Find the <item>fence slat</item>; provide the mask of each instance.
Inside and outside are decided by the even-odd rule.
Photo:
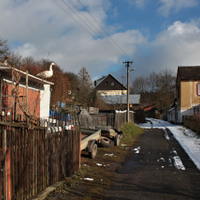
[[[7,147],[5,146],[7,146],[6,141],[7,140],[6,137],[6,131],[4,128],[3,133],[2,144],[3,160],[3,183],[4,181],[3,193],[4,199],[7,199],[7,193],[6,195],[7,191],[7,168],[6,163],[7,165],[6,161],[7,157],[6,152]]]
[[[20,193],[19,184],[19,128],[16,128],[16,150],[15,154],[16,160],[16,168],[15,172],[16,174],[16,178],[15,189],[17,197],[15,198],[18,200],[19,198],[19,191]]]
[[[48,186],[63,178],[63,177],[70,176],[79,169],[79,157],[80,139],[79,126],[75,126],[75,130],[71,130],[65,131],[64,126],[61,132],[47,133],[44,128],[36,128],[33,130],[28,129],[28,126],[21,126],[7,123],[2,125],[0,120],[0,144],[1,148],[0,155],[0,169],[2,169],[2,162],[3,164],[3,171],[0,171],[0,199],[6,199],[6,196],[10,190],[12,199],[19,200],[32,198],[35,195],[43,190]],[[9,166],[10,168],[10,178],[8,178],[7,173]],[[62,122],[57,124],[63,126]],[[11,180],[9,185],[8,179]]]
[[[2,147],[2,140],[3,136],[2,127],[0,127],[0,145],[1,149],[0,154],[0,183],[3,183],[2,182],[2,169],[1,171],[2,167],[3,156]],[[2,189],[3,185],[1,184],[0,185],[0,199],[2,199]]]

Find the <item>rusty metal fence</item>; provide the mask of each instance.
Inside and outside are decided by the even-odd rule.
[[[40,192],[50,185],[65,177],[70,176],[79,169],[80,161],[80,133],[79,126],[75,126],[73,130],[65,130],[64,126],[56,131],[47,131],[46,128],[37,127],[32,130],[28,129],[28,126],[17,124],[12,124],[0,121],[0,196],[0,200],[7,200],[14,199],[18,200],[27,199],[32,197]]]

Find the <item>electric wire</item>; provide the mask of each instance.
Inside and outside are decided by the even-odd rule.
[[[129,54],[125,54],[127,53],[117,44],[107,32],[100,24],[93,16],[88,10],[80,1],[81,0],[78,0],[78,1],[86,11],[92,18],[100,27],[106,34],[115,44],[128,58],[131,58],[127,55]]]
[[[102,39],[102,38],[91,26],[80,17],[74,9],[69,6],[66,2],[62,0],[65,5],[73,12],[77,15],[80,20],[82,20],[82,21],[87,27],[88,25],[88,29],[89,27],[95,35],[99,38]],[[104,40],[100,40],[100,42],[104,42],[105,46],[106,44],[109,49],[110,47],[110,50],[112,50],[114,54],[120,57],[121,57],[120,53],[119,55],[118,52],[114,51],[112,47],[111,48],[109,44],[108,46],[108,42],[107,44]]]
[[[90,13],[84,5],[79,1],[79,2],[84,9],[92,18],[97,25],[97,26],[93,23],[90,20],[74,3],[70,0],[68,0],[77,10],[80,15],[84,17],[90,25],[90,29],[92,25],[92,27],[94,27],[96,34],[99,32],[98,36],[99,34],[101,38],[101,39],[105,39],[108,43],[105,44],[109,45],[107,44],[109,43],[115,50],[120,56],[120,54],[125,55],[128,57],[129,57],[117,44],[109,35],[105,30],[97,21]],[[99,30],[104,30],[101,32],[103,32],[109,37],[103,37],[103,33],[102,35]],[[114,41],[114,46],[113,44]]]
[[[93,34],[91,33],[81,24],[73,17],[62,7],[56,2],[54,1],[56,0],[52,0],[67,14],[77,23],[86,31],[93,37]],[[95,40],[97,41],[104,46],[107,50],[111,52],[111,50],[100,41],[102,40]],[[114,53],[118,58],[119,55],[114,52]]]
[[[79,25],[88,33],[93,37],[93,34],[90,32],[77,20],[66,11],[66,9],[65,9],[59,4],[54,0],[53,0],[56,5],[57,3],[58,8],[59,7],[69,16]],[[67,3],[62,0],[65,5],[79,17],[79,19],[81,19],[84,23],[85,24],[93,31],[98,38],[101,38],[101,36],[94,31],[90,26],[91,25],[87,25],[89,24],[87,23],[72,9]],[[119,58],[123,56],[119,55],[116,51],[114,51],[112,47],[111,47],[106,43],[104,43],[108,46],[103,45],[105,44],[101,42],[104,40],[101,40],[97,39],[97,41],[101,44],[109,51],[113,53],[118,57],[119,57]]]

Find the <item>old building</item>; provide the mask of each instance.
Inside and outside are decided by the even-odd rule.
[[[44,119],[49,117],[50,97],[51,92],[50,87],[53,83],[36,77],[32,75],[17,69],[8,66],[3,63],[0,63],[0,112],[13,117],[23,119],[23,113],[19,105],[16,101],[14,92],[16,88],[16,81],[13,74],[17,75],[20,79],[18,92],[20,101],[21,104],[27,106],[31,114]]]
[[[170,110],[169,115],[171,116],[171,120],[175,122],[176,123],[180,123],[184,121],[184,116],[187,115],[193,115],[198,112],[199,112],[200,98],[200,66],[179,66],[178,69],[177,73],[176,86],[176,100],[174,108]]]
[[[127,88],[114,77],[114,76],[110,74],[106,76],[103,76],[103,77],[99,79],[94,81],[94,85],[96,90],[97,90],[98,94],[103,95],[123,95],[127,93]]]

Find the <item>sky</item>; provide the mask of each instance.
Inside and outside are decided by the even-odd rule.
[[[1,0],[0,3],[0,37],[4,39],[8,40],[8,45],[11,51],[19,54],[24,58],[30,55],[37,60],[44,59],[48,59],[55,62],[65,72],[72,72],[77,74],[83,66],[86,68],[93,80],[100,78],[110,73],[122,82],[122,76],[126,76],[127,71],[125,66],[124,61],[134,61],[130,65],[130,69],[135,67],[135,71],[130,72],[130,83],[137,77],[142,76],[146,77],[153,72],[159,72],[166,69],[172,70],[176,76],[178,66],[193,66],[200,65],[200,57],[199,53],[200,45],[200,0],[41,0]]]

